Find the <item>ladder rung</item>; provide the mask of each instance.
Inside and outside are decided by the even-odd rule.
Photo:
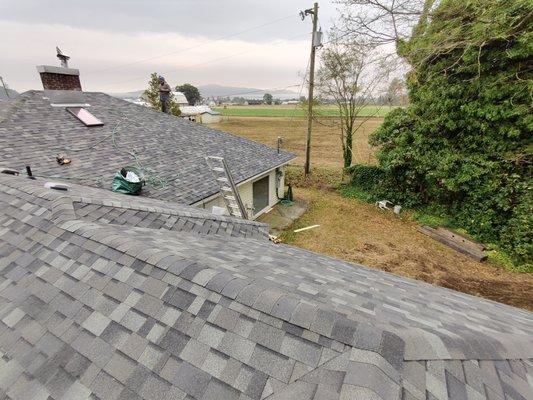
[[[238,190],[235,186],[232,179],[231,174],[223,158],[221,157],[210,156],[205,159],[218,185],[229,215],[241,218],[244,218],[247,213],[243,210]]]

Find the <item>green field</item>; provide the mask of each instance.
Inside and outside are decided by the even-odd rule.
[[[214,109],[219,112],[224,116],[249,117],[306,117],[306,110],[299,106],[286,106],[288,105],[272,106],[261,105],[259,106],[236,106],[218,107]],[[363,117],[373,116],[382,117],[386,115],[392,108],[387,106],[379,107],[369,107],[364,108],[359,115]],[[317,116],[332,117],[340,116],[337,106],[323,106],[316,109]]]

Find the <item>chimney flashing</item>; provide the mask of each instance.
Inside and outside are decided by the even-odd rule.
[[[78,69],[53,66],[43,65],[38,65],[36,68],[39,73],[46,73],[57,74],[70,75],[79,76],[80,74]]]
[[[89,107],[90,105],[86,102],[84,93],[82,91],[68,90],[53,90],[45,89],[43,98],[49,100],[51,105],[54,107]]]

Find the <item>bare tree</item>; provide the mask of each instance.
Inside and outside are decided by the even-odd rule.
[[[376,46],[393,43],[397,46],[402,42],[408,40],[412,34],[424,29],[438,0],[336,0],[342,7],[342,21],[341,26],[336,28],[344,35],[358,38],[362,38]]]
[[[389,106],[406,105],[407,101],[406,102],[407,96],[407,90],[406,85],[404,80],[398,77],[394,77],[390,82],[386,91],[385,95],[386,101]]]
[[[371,115],[364,117],[360,116],[362,110],[368,106],[376,104],[375,98],[381,87],[388,79],[391,68],[391,62],[372,46],[366,43],[358,42],[349,43],[332,39],[321,54],[321,65],[317,74],[317,91],[321,98],[331,100],[338,106],[340,117],[337,121],[340,125],[340,135],[345,169],[351,165],[353,157],[353,144],[354,136]]]
[[[342,14],[340,22],[334,29],[348,41],[362,38],[376,46],[381,46],[382,51],[392,55],[392,47],[388,45],[394,44],[396,53],[412,67],[437,59],[441,56],[460,50],[471,48],[478,48],[480,53],[488,41],[486,35],[465,35],[470,29],[475,29],[475,24],[480,21],[470,18],[468,11],[470,2],[457,2],[453,4],[454,12],[439,17],[447,19],[450,26],[459,25],[461,29],[450,30],[447,35],[435,36],[428,43],[418,40],[415,47],[410,45],[412,41],[423,37],[433,18],[437,15],[441,0],[334,0],[341,6],[340,10]],[[493,39],[509,40],[517,34],[532,17],[531,10],[522,18],[518,18],[512,26],[505,32],[496,32]],[[485,15],[485,22],[488,28],[492,22],[493,16]],[[456,61],[459,62],[463,54],[459,54]],[[457,64],[453,64],[448,69],[453,68]]]

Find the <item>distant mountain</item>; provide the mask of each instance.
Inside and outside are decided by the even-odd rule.
[[[9,98],[14,98],[18,96],[20,94],[16,91],[11,89],[7,89],[5,90],[4,89],[3,87],[0,87],[0,100],[4,100],[8,99],[8,97],[6,93],[6,91],[7,90],[8,94],[9,94]]]
[[[197,86],[203,98],[222,97],[241,97],[249,99],[254,98],[262,98],[265,93],[270,93],[276,98],[282,99],[297,98],[298,93],[288,90],[278,90],[272,91],[254,88],[225,86],[213,84],[204,85]],[[144,91],[139,89],[138,91],[134,91],[122,93],[108,93],[112,96],[124,99],[135,99],[140,97]]]
[[[204,98],[211,97],[233,97],[256,98],[262,98],[265,93],[269,93],[281,99],[297,97],[298,95],[296,92],[288,90],[276,90],[272,91],[254,88],[225,86],[213,84],[199,86],[198,88]]]

